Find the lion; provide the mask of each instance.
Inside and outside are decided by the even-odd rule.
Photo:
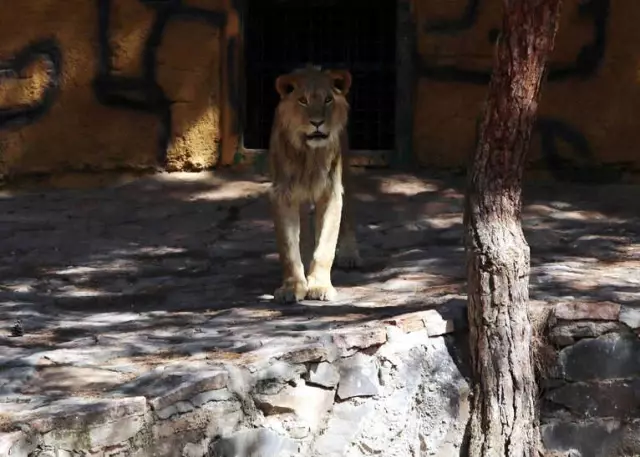
[[[349,174],[349,166],[345,164],[348,152],[347,127],[350,107],[346,99],[353,78],[348,70],[323,70],[319,67],[308,65],[306,67],[278,77],[274,83],[280,99],[275,111],[269,146],[269,169],[271,177],[270,200],[283,279],[282,285],[274,293],[275,301],[283,303],[296,302],[306,298],[324,301],[334,300],[337,293],[331,282],[331,272],[334,261],[344,268],[355,268],[362,265],[351,213]],[[300,225],[304,205],[312,205],[315,209],[308,272],[306,276],[301,251],[301,234],[305,236],[307,224]]]

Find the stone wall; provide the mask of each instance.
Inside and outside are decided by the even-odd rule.
[[[640,309],[608,302],[592,303],[559,303],[553,314],[548,340],[557,348],[557,359],[550,376],[543,385],[543,439],[547,448],[567,452],[574,457],[616,457],[640,455],[640,340],[638,336],[640,325]]]
[[[99,398],[71,397],[49,399],[27,395],[0,405],[0,455],[19,457],[69,457],[76,454],[97,457],[175,457],[357,457],[371,455],[402,457],[409,455],[445,457],[460,455],[469,411],[469,371],[464,307],[456,306],[411,313],[365,325],[336,330],[297,346],[253,347],[247,360],[204,359],[164,363],[111,391],[102,392]],[[549,456],[594,457],[624,457],[640,455],[640,309],[611,303],[566,302],[552,305],[546,341],[553,346],[555,356],[548,360],[548,376],[541,381],[541,411],[542,437]],[[21,382],[21,367],[17,366],[4,371],[0,395],[5,395]],[[534,322],[547,313],[548,305],[534,304]],[[63,357],[72,358],[74,349],[71,345]]]

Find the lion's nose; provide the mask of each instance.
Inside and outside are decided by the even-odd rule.
[[[311,120],[310,122],[314,127],[318,128],[322,125],[324,124],[324,120]]]

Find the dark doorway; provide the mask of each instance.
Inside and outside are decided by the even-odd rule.
[[[352,150],[390,150],[394,149],[396,66],[395,56],[396,26],[396,0],[249,0],[244,21],[245,33],[245,60],[246,96],[244,132],[244,148],[249,149],[267,149],[273,114],[278,98],[274,85],[277,76],[310,63],[320,65],[324,68],[347,68],[353,75],[353,85],[348,97],[351,107],[349,130],[350,144]]]

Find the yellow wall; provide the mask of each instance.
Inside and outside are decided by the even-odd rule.
[[[0,73],[0,176],[66,171],[136,169],[163,166],[170,170],[195,170],[234,162],[239,139],[237,120],[242,41],[233,0],[182,0],[182,6],[166,15],[166,26],[162,27],[161,3],[136,0],[0,0]],[[557,176],[576,174],[575,165],[615,174],[615,166],[640,163],[640,121],[640,26],[640,2],[604,0],[581,2],[591,7],[581,12],[578,0],[566,0],[553,63],[553,78],[545,87],[531,157],[532,164],[552,170]],[[425,166],[463,166],[472,150],[492,62],[493,38],[500,22],[502,0],[413,0],[417,31],[420,75],[417,87],[414,133],[414,153]],[[105,41],[109,45],[110,55],[105,54]]]
[[[532,165],[545,167],[558,176],[577,174],[576,166],[593,169],[588,173],[615,174],[616,167],[633,165],[640,169],[640,32],[636,18],[640,17],[640,2],[627,2],[607,0],[591,0],[585,3],[588,7],[580,10],[578,0],[566,0],[564,4],[561,24],[552,61],[551,81],[544,87],[540,109],[540,118],[530,154]],[[488,87],[482,79],[487,77],[492,64],[493,47],[490,38],[500,26],[502,0],[480,0],[475,14],[469,14],[466,21],[450,22],[464,17],[465,9],[474,4],[474,0],[414,0],[421,73],[417,89],[417,105],[415,113],[414,150],[422,164],[432,166],[463,166],[474,146],[477,122]],[[575,69],[580,54],[591,57],[596,66],[584,64],[582,72]]]
[[[150,1],[149,6],[138,0],[0,0],[0,61],[5,71],[0,74],[0,176],[44,172],[155,167],[165,157],[167,169],[199,169],[213,165],[219,157],[221,133],[221,82],[223,45],[221,21],[227,19],[223,0],[183,0],[184,8],[171,12],[163,29],[158,28],[163,16]],[[101,63],[100,57],[105,51],[100,39],[101,31],[111,47],[111,56]],[[119,80],[134,86],[124,90]],[[142,106],[142,110],[127,106],[131,102]],[[109,14],[109,25],[99,21]],[[147,65],[145,55],[156,59]],[[94,84],[101,75],[103,84]],[[156,76],[144,77],[149,70]]]

